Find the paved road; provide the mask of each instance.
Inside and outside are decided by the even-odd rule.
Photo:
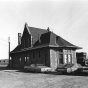
[[[0,70],[0,88],[88,88],[88,76],[87,72],[86,74],[80,74],[80,76],[66,75],[54,74],[50,74],[34,73],[30,73],[20,72],[17,70],[1,69]]]

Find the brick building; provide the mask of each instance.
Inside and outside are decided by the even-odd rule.
[[[11,62],[11,66],[15,68],[22,68],[27,65],[34,64],[45,64],[43,65],[48,66],[52,68],[57,68],[58,65],[62,64],[66,65],[64,64],[72,64],[77,63],[76,58],[76,49],[80,49],[81,48],[70,43],[54,33],[49,30],[49,27],[47,30],[38,28],[30,27],[26,23],[24,27],[24,30],[22,35],[22,37],[20,33],[18,33],[18,44],[16,48],[12,51],[10,52]]]

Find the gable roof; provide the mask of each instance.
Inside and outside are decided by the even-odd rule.
[[[33,47],[29,47],[25,49],[26,48],[22,49],[21,48],[21,44],[16,47],[11,53],[16,52],[21,52],[22,51],[34,49],[44,47],[52,47],[65,48],[79,49],[81,49],[81,48],[70,43],[61,37],[52,32],[51,31],[38,28],[32,27],[27,27],[27,29],[30,35],[30,32],[33,38]],[[40,42],[39,40],[40,38]]]
[[[28,32],[29,30],[33,38],[33,45],[38,39],[38,37],[47,32],[48,32],[48,30],[37,28],[33,27],[29,27]]]
[[[21,44],[19,45],[12,51],[11,52],[11,53],[16,52],[22,51],[21,50]]]

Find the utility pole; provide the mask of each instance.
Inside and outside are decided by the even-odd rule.
[[[10,67],[10,37],[8,37],[8,41],[9,47],[8,52],[9,64],[9,69]]]

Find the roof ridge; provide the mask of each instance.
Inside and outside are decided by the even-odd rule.
[[[27,23],[25,23],[25,27],[27,30],[30,35],[31,33],[29,27]]]
[[[45,29],[34,27],[28,26],[29,28],[33,28],[41,30],[43,30],[47,31],[47,29]]]

